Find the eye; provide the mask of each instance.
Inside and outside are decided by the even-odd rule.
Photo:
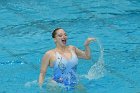
[[[66,36],[67,36],[67,34],[63,34]]]
[[[61,33],[60,35],[57,36],[62,37]]]

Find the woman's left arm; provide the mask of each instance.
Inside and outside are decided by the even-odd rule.
[[[97,39],[93,38],[87,38],[87,39],[84,44],[85,48],[85,50],[83,51],[75,47],[75,51],[77,55],[79,58],[90,59],[91,58],[90,54],[90,50],[89,43],[90,45],[91,41],[95,41]]]

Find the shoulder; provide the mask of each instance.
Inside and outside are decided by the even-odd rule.
[[[67,46],[71,49],[75,48],[75,46],[71,45]]]
[[[53,48],[52,50],[47,51],[44,56],[49,57],[50,57],[54,56],[55,52]]]
[[[72,45],[70,45],[68,46],[70,50],[76,51],[76,47]]]

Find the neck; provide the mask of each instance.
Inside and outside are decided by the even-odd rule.
[[[60,51],[65,51],[66,50],[66,46],[57,46],[56,49]]]

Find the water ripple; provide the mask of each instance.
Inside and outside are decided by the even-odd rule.
[[[1,65],[7,65],[12,64],[10,65],[17,64],[25,64],[23,61],[19,60],[12,60],[14,61],[10,61],[0,62]]]

